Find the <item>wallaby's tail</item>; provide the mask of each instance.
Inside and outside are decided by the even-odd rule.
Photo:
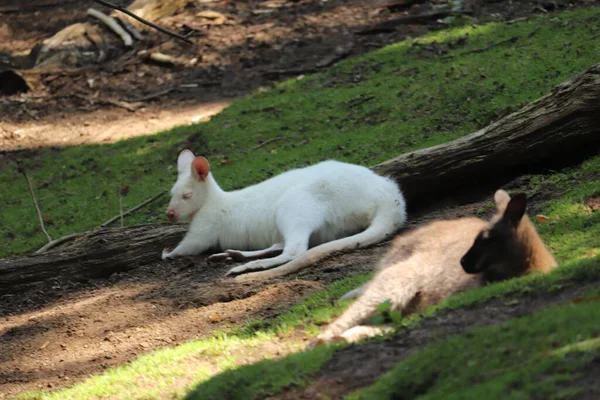
[[[365,230],[355,235],[325,243],[312,248],[308,250],[296,258],[281,266],[269,270],[244,274],[236,277],[236,280],[243,281],[272,278],[282,276],[299,270],[311,265],[337,251],[366,247],[383,241],[394,233],[396,229],[404,223],[404,220],[399,220],[398,216],[386,212],[376,215],[371,225]]]

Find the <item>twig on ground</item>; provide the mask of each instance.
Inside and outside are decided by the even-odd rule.
[[[319,71],[319,69],[315,67],[306,67],[308,68],[285,69],[279,69],[271,70],[263,72],[264,76],[270,79],[277,79],[283,77],[294,76],[301,75],[309,73],[314,73]]]
[[[161,32],[179,39],[184,41],[190,44],[194,43],[186,37],[169,30],[161,27],[136,15],[122,6],[103,0],[94,0],[95,2],[110,8],[114,9],[123,13],[137,20],[142,23],[151,27]]]
[[[120,215],[120,219],[121,227],[125,226],[124,225],[123,216],[123,205],[122,200],[123,196],[121,187],[119,184],[118,191],[119,197]]]
[[[140,102],[142,102],[156,98],[169,93],[172,91],[176,90],[176,88],[171,87],[169,88],[152,93],[145,96],[130,100],[135,103]]]
[[[98,103],[111,105],[126,109],[127,110],[133,112],[139,109],[145,105],[140,102],[130,102],[119,100],[112,99],[108,98],[104,99],[93,99],[82,94],[74,93],[65,97],[71,96],[79,98],[88,102],[93,105],[94,103]]]
[[[460,56],[468,54],[472,54],[481,53],[501,45],[508,43],[513,43],[519,40],[521,38],[518,36],[513,36],[508,38],[481,48],[476,49],[463,52],[456,55],[448,55],[441,58],[444,59],[450,59],[456,56]],[[533,31],[531,35],[532,36],[537,32]]]
[[[138,29],[130,23],[127,19],[123,18],[114,18],[121,26],[137,40],[141,40],[140,41],[144,40],[144,37]]]
[[[382,22],[363,29],[356,32],[357,35],[365,35],[381,33],[392,32],[400,25],[405,24],[424,23],[446,17],[456,15],[471,15],[473,11],[457,11],[445,10],[443,11],[439,11],[421,14],[403,16]]]
[[[527,35],[527,38],[531,38],[532,37],[540,31],[540,28],[538,27],[535,29]]]
[[[480,48],[461,53],[461,55],[470,54],[472,54],[484,52],[495,47],[508,43],[513,43],[519,40],[521,38],[518,36],[513,36],[511,37],[489,45],[482,48]]]
[[[516,18],[505,22],[508,24],[513,24],[519,22],[526,21],[529,19],[525,17],[519,17],[521,18]]]
[[[36,199],[32,185],[28,176],[25,170],[19,167],[20,172],[23,174],[27,182],[33,202],[35,206],[37,214],[39,218],[40,225],[42,230],[46,236],[48,240],[49,243],[53,240],[47,231],[44,224],[43,217]]]
[[[132,46],[133,42],[132,36],[124,29],[120,26],[116,20],[99,11],[92,8],[87,9],[87,14],[94,17],[98,19],[119,36],[122,40],[125,46]]]
[[[256,150],[266,145],[275,141],[281,140],[283,138],[281,137],[277,137],[265,141],[254,147],[249,150],[253,151],[251,150]]]
[[[148,58],[153,61],[162,64],[175,64],[175,60],[172,56],[159,52],[152,52],[154,53],[149,54]]]
[[[163,191],[152,197],[148,199],[131,209],[124,213],[122,211],[122,204],[120,214],[112,218],[100,225],[101,228],[107,226],[120,218],[122,220],[124,216],[131,214],[139,209],[152,202],[159,198],[167,192],[167,190],[163,190]],[[55,240],[49,240],[49,242],[41,248],[36,251],[35,250],[35,254],[43,253],[58,245],[78,238],[84,236],[88,232],[84,233],[75,233],[59,238]],[[121,193],[121,190],[118,192]],[[36,207],[37,209],[37,202]]]
[[[112,218],[100,225],[100,227],[105,227],[109,225],[120,218],[129,215],[134,212],[159,198],[164,195],[167,191],[168,190],[163,190],[163,191],[139,204],[131,209]]]
[[[370,96],[358,97],[354,98],[347,102],[349,107],[352,108],[374,99],[375,99],[375,95],[368,95]]]
[[[51,241],[33,253],[35,254],[39,254],[47,251],[54,247],[55,247],[61,244],[69,241],[74,240],[84,235],[84,233],[75,233],[68,235]]]

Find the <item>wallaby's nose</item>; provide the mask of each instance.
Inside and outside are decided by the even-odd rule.
[[[174,222],[175,222],[177,218],[176,219],[176,214],[175,210],[172,209],[168,209],[166,213],[169,220],[169,221]]]

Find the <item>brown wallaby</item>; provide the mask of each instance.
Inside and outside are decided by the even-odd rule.
[[[389,250],[378,265],[378,272],[371,282],[346,294],[343,298],[359,297],[341,316],[327,327],[311,345],[327,342],[339,338],[352,342],[367,336],[373,336],[390,329],[358,325],[376,314],[378,304],[389,301],[392,310],[401,312],[406,315],[437,303],[455,293],[496,281],[536,272],[547,272],[557,266],[557,262],[542,241],[525,212],[526,208],[526,195],[518,194],[511,198],[504,190],[498,190],[494,197],[498,213],[489,222],[476,218],[434,221],[415,230],[399,236],[392,243]]]

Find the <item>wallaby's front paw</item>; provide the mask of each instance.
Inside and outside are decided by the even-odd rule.
[[[244,256],[242,251],[236,250],[227,250],[226,252],[230,258],[231,259],[234,261],[235,261],[239,262],[248,260],[248,257]]]
[[[164,248],[162,252],[162,253],[161,257],[163,261],[165,261],[173,257],[170,256],[172,249],[168,248]]]
[[[217,253],[213,254],[208,257],[208,261],[213,262],[232,261],[232,259],[227,252],[223,253]]]

